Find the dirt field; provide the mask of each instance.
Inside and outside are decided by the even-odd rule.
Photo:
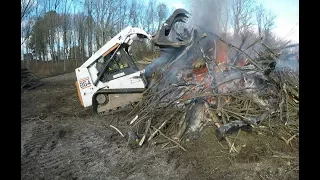
[[[147,144],[140,148],[130,148],[127,144],[127,140],[121,136],[113,129],[109,127],[112,118],[119,119],[125,112],[116,116],[99,117],[93,117],[90,109],[84,109],[78,100],[74,84],[75,80],[75,73],[43,79],[44,84],[36,89],[21,93],[21,179],[101,179],[113,180],[132,179],[136,180],[153,179],[165,180],[174,179],[208,179],[231,180],[299,179],[298,174],[298,150],[286,144],[283,140],[270,135],[254,132],[249,133],[241,131],[236,140],[238,146],[242,148],[239,154],[235,155],[230,154],[226,142],[220,142],[216,139],[213,126],[205,128],[199,140],[182,143],[188,152],[177,149],[164,149],[158,146],[155,147]]]

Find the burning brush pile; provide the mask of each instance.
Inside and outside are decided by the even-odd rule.
[[[179,34],[178,41],[170,43],[161,36],[161,30],[165,31],[170,25],[170,18],[167,27],[162,27],[155,43],[161,48],[161,55],[145,68],[145,75],[150,80],[148,90],[144,92],[143,98],[127,116],[131,128],[137,143],[141,145],[147,142],[158,144],[170,142],[173,146],[178,146],[185,150],[178,142],[184,139],[197,139],[203,128],[207,126],[212,126],[216,128],[216,136],[220,139],[225,139],[229,144],[228,135],[240,129],[247,130],[271,131],[275,128],[285,128],[287,133],[281,136],[287,142],[298,136],[299,102],[299,71],[283,64],[288,62],[288,56],[270,49],[265,44],[263,50],[258,53],[254,59],[246,52],[262,42],[255,42],[244,51],[236,47],[210,32],[205,32],[200,29],[194,29],[190,32],[184,28],[184,34]],[[176,19],[180,16],[185,16],[185,13],[177,13],[173,15]],[[298,65],[298,59],[294,60]]]

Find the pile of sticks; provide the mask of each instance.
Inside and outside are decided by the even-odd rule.
[[[170,68],[164,70],[156,76],[155,83],[144,92],[144,97],[123,120],[127,122],[137,138],[136,140],[140,146],[147,142],[154,144],[163,144],[162,148],[173,148],[178,147],[185,151],[187,150],[178,143],[185,138],[191,139],[195,134],[200,133],[203,127],[213,124],[216,128],[216,134],[218,138],[227,140],[230,147],[230,151],[237,152],[237,149],[232,145],[228,139],[228,135],[241,129],[274,132],[275,128],[284,128],[286,133],[277,135],[289,145],[294,138],[298,142],[299,131],[298,130],[299,125],[298,121],[299,117],[299,72],[288,69],[283,69],[279,70],[275,69],[275,64],[279,59],[279,53],[275,53],[266,47],[265,53],[259,52],[258,58],[252,58],[240,49],[236,49],[243,54],[249,59],[251,67],[249,70],[245,68],[238,68],[236,72],[242,76],[233,76],[227,80],[218,83],[212,83],[209,88],[203,83],[198,83],[187,82],[181,78],[175,83],[169,83]],[[243,89],[236,88],[227,92],[217,90],[220,86],[225,85],[229,86],[241,82],[237,80],[245,79],[251,76],[254,84],[257,77],[263,76],[263,86],[253,89],[248,86]],[[213,72],[212,67],[213,62],[209,55],[203,54],[206,60],[206,66],[209,70],[203,82],[209,82],[205,80],[217,82],[217,73]],[[204,52],[201,46],[199,52],[193,52],[193,54],[198,55]],[[185,95],[195,91],[190,98]],[[235,47],[229,43],[222,40],[230,47]],[[214,103],[210,102],[210,98],[214,100]],[[196,48],[185,48],[191,50]]]
[[[43,83],[40,82],[40,79],[34,74],[28,70],[28,68],[21,66],[21,91],[29,90],[35,88]]]

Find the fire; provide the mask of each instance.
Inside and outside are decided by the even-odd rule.
[[[204,68],[195,69],[193,70],[194,78],[197,83],[202,83],[208,71],[207,67],[202,67]]]
[[[216,63],[218,66],[216,68],[216,72],[222,72],[228,69],[229,63],[230,62],[228,58],[228,48],[226,44],[219,40],[216,40]]]

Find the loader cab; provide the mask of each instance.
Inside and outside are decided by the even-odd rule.
[[[112,51],[108,54],[106,56],[102,57],[97,61],[96,66],[98,73],[98,77],[100,73],[104,73],[103,74],[100,80],[101,82],[105,82],[125,76],[136,72],[139,71],[139,70],[135,63],[133,58],[128,51],[127,51],[125,46],[121,45],[119,48]],[[104,66],[106,66],[105,70],[104,71]]]

